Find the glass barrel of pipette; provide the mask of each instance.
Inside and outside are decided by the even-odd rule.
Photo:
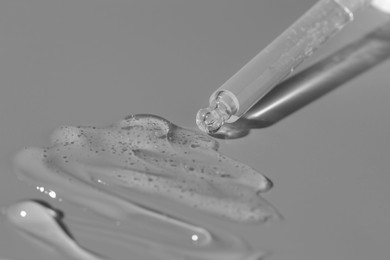
[[[210,96],[210,104],[216,100],[225,100],[224,103],[230,106],[229,110],[233,112],[230,118],[230,122],[234,121],[241,116],[255,104],[260,99],[269,92],[272,88],[283,80],[321,45],[338,32],[348,23],[353,20],[353,14],[371,1],[368,0],[321,0],[310,9],[306,13],[234,75]]]

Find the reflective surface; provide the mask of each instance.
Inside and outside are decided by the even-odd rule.
[[[32,201],[22,201],[14,204],[3,210],[7,219],[18,231],[22,231],[22,234],[30,238],[31,243],[40,243],[47,247],[43,251],[47,253],[53,253],[52,257],[56,258],[62,254],[65,258],[74,259],[98,260],[103,258],[83,248],[75,242],[71,236],[62,225],[60,213],[38,202]]]
[[[104,126],[120,120],[129,114],[156,114],[182,127],[195,129],[194,115],[213,91],[254,56],[315,2],[307,0],[285,1],[255,1],[244,4],[237,1],[189,2],[177,1],[64,1],[60,2],[16,0],[0,2],[0,53],[1,57],[0,138],[0,204],[3,208],[33,199],[48,202],[55,209],[65,213],[63,219],[78,245],[93,252],[102,252],[114,259],[127,259],[130,251],[134,259],[142,259],[137,247],[127,248],[122,243],[128,239],[119,232],[115,233],[96,232],[94,236],[85,235],[83,221],[98,226],[99,217],[89,211],[81,211],[65,200],[60,202],[50,196],[50,187],[43,191],[18,180],[12,168],[12,158],[25,147],[46,147],[50,145],[47,136],[61,125],[81,125]],[[234,140],[220,141],[220,152],[263,173],[273,181],[274,187],[263,196],[280,211],[284,218],[259,225],[249,225],[233,222],[221,217],[212,217],[195,210],[184,211],[197,222],[208,223],[206,228],[224,230],[249,242],[249,247],[265,253],[265,259],[386,259],[390,253],[388,246],[390,227],[389,189],[390,177],[388,173],[390,148],[388,136],[390,125],[388,118],[390,89],[388,85],[389,62],[385,63],[269,127],[251,131],[248,136]],[[43,252],[41,246],[31,243],[12,228],[3,215],[0,222],[0,259],[53,259],[51,255]],[[323,54],[355,39],[388,18],[370,10],[345,29],[347,33],[336,38],[319,54]],[[116,223],[105,222],[111,228]]]

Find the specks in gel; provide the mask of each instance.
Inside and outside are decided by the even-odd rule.
[[[105,127],[62,127],[54,131],[51,139],[52,145],[46,148],[29,148],[22,151],[15,157],[16,171],[20,178],[35,186],[40,191],[52,198],[60,197],[107,217],[120,222],[128,221],[134,216],[143,215],[143,222],[155,224],[149,226],[152,233],[154,227],[175,231],[178,239],[168,246],[184,243],[180,237],[189,237],[190,244],[196,247],[213,248],[219,252],[224,252],[221,259],[247,259],[249,249],[245,243],[219,230],[211,232],[187,219],[182,220],[179,208],[183,213],[186,208],[212,216],[221,217],[232,221],[250,223],[262,222],[277,216],[276,211],[259,194],[269,189],[273,185],[266,177],[250,167],[227,157],[218,151],[218,142],[203,133],[179,127],[160,117],[151,115],[137,115],[127,117],[115,124]],[[212,257],[206,254],[203,259],[219,259],[214,253]],[[198,254],[179,250],[184,255]],[[232,258],[227,257],[225,252],[232,252]],[[191,252],[191,245],[178,245],[186,247]],[[241,252],[239,258],[236,252]],[[248,255],[258,255],[253,252]]]

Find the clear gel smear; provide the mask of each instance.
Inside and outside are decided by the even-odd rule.
[[[61,253],[70,259],[97,260],[101,260],[105,259],[96,254],[85,249],[79,245],[63,227],[61,221],[59,212],[56,211],[36,201],[22,201],[9,206],[4,212],[4,213],[11,224],[24,234],[38,240],[44,245],[44,249],[48,249],[47,252],[50,253],[50,249],[54,248],[56,251]]]
[[[125,240],[126,247],[133,253],[142,251],[150,254],[147,259],[258,259],[263,254],[252,249],[240,238],[221,229],[213,227],[207,227],[207,223],[199,223],[193,214],[203,214],[208,217],[220,217],[240,223],[259,223],[278,216],[277,211],[258,194],[271,188],[272,184],[267,178],[250,167],[229,158],[218,152],[218,143],[210,137],[200,132],[179,127],[160,117],[152,115],[133,115],[106,127],[61,127],[52,133],[51,144],[48,148],[28,148],[21,151],[15,156],[15,168],[19,178],[26,181],[54,199],[65,200],[90,211],[105,220],[109,219],[116,223],[115,227],[105,224],[88,221],[73,221],[74,225],[87,232],[103,232],[105,237],[110,237],[116,241]],[[8,213],[8,218],[25,220],[19,216],[23,207],[44,217],[40,220],[52,224],[46,210],[29,201],[8,207],[17,213]],[[76,253],[90,254],[63,235],[57,235],[57,239],[64,239],[69,246],[67,250],[80,250]],[[29,223],[22,222],[24,231],[35,232],[33,228],[25,227]],[[91,254],[89,259],[94,259],[95,255]],[[17,220],[10,223],[19,223]]]

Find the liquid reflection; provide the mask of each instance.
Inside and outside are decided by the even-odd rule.
[[[152,254],[147,248],[158,248],[162,253],[158,254],[156,259],[258,259],[262,254],[253,250],[241,239],[220,229],[205,228],[191,217],[191,212],[202,212],[235,221],[253,223],[262,222],[279,215],[259,194],[269,189],[273,185],[267,178],[248,166],[228,158],[218,152],[218,143],[210,137],[201,133],[179,127],[160,117],[149,115],[137,115],[128,117],[116,124],[105,127],[63,127],[55,131],[52,137],[52,146],[45,149],[31,148],[21,151],[15,158],[16,171],[20,178],[50,194],[56,194],[55,198],[60,200],[65,199],[93,211],[106,219],[110,219],[122,227],[114,232],[111,227],[98,222],[93,230],[108,230],[105,235],[110,236],[123,236],[127,244],[133,244],[131,250]],[[94,225],[88,222],[80,226],[84,228]]]
[[[100,256],[81,247],[68,232],[62,222],[60,212],[48,207],[45,205],[35,201],[23,201],[12,205],[5,209],[4,213],[8,221],[15,227],[25,235],[31,237],[36,242],[40,242],[48,252],[54,248],[58,253],[62,254],[71,259],[100,260],[104,260]]]

